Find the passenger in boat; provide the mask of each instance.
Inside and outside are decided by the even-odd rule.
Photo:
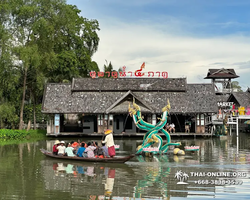
[[[79,146],[78,142],[71,142],[71,145],[74,149],[74,154],[76,154],[80,146]]]
[[[94,151],[95,157],[98,158],[104,158],[104,153],[102,148],[98,146],[98,144],[99,143],[95,142],[96,146],[96,149]]]
[[[59,146],[57,147],[58,151],[58,155],[63,156],[65,153],[65,148],[66,150],[65,143],[64,141],[61,141]]]
[[[85,149],[84,154],[86,152],[87,153],[87,157],[90,158],[95,158],[94,151],[96,148],[95,143],[91,142],[87,142],[89,143],[87,145],[89,146]],[[84,155],[83,157],[85,157]]]
[[[76,148],[78,146],[78,142],[71,142],[71,146],[74,148]]]
[[[57,147],[60,145],[60,141],[58,140],[56,140],[53,147],[53,155],[58,155],[58,151]]]
[[[104,134],[106,135],[105,140],[101,142],[104,143],[107,145],[108,149],[108,153],[111,158],[112,158],[116,155],[115,151],[114,142],[112,131],[113,130],[108,130],[110,129],[106,130]]]
[[[108,148],[107,148],[105,143],[102,143],[102,147],[101,147],[103,151],[105,159],[107,157],[109,157],[108,150]]]
[[[95,148],[94,152],[95,158],[97,156],[97,152],[99,148],[98,143],[99,142],[95,142],[93,140],[93,143],[95,143],[96,149]]]
[[[76,149],[72,147],[71,143],[69,143],[66,145],[67,147],[65,150],[65,154],[70,157],[75,157],[76,156],[73,151]]]
[[[78,157],[83,157],[83,154],[86,148],[85,149],[85,144],[83,141],[81,144],[81,147],[78,149],[77,154]]]

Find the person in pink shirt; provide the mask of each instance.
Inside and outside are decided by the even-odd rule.
[[[84,156],[85,154],[84,158],[86,155],[87,153],[87,157],[90,158],[95,158],[94,151],[96,148],[95,143],[91,142],[93,143],[89,142],[88,143],[87,145],[89,146],[85,149],[84,154],[85,152]]]

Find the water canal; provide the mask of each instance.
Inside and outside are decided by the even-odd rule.
[[[147,200],[170,199],[208,199],[212,198],[221,199],[250,199],[250,134],[241,134],[239,142],[239,154],[236,153],[236,141],[235,137],[222,140],[218,138],[205,138],[193,139],[173,138],[174,142],[182,142],[183,146],[192,144],[200,146],[200,151],[195,153],[188,153],[184,156],[180,157],[171,155],[157,156],[150,158],[136,157],[125,164],[112,164],[71,162],[47,158],[40,153],[39,149],[52,147],[54,140],[43,141],[21,144],[16,144],[0,146],[0,199],[6,200],[9,199],[27,200],[42,199],[54,199],[67,200],[71,199],[92,200],[111,199],[116,200],[143,199]],[[116,139],[116,144],[121,145],[117,155],[125,155],[136,152],[136,147],[143,141],[136,139],[125,138],[121,139]],[[63,138],[67,141],[70,141],[77,138]],[[178,184],[183,181],[187,184]],[[97,138],[88,138],[91,140]]]

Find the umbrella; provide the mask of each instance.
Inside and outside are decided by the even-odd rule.
[[[250,124],[250,120],[248,120],[243,123],[245,124]]]

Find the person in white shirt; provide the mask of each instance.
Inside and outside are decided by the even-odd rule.
[[[113,137],[112,130],[108,130],[110,129],[106,130],[104,134],[106,135],[105,140],[101,142],[104,143],[105,143],[108,148],[108,152],[109,156],[113,158],[116,154],[115,150]]]
[[[58,155],[62,155],[61,156],[65,154],[65,148],[66,150],[65,143],[64,141],[61,141],[59,146],[57,147],[58,151]]]
[[[169,132],[171,133],[173,129],[173,133],[175,133],[175,126],[173,122],[171,125],[170,123],[170,131]]]

